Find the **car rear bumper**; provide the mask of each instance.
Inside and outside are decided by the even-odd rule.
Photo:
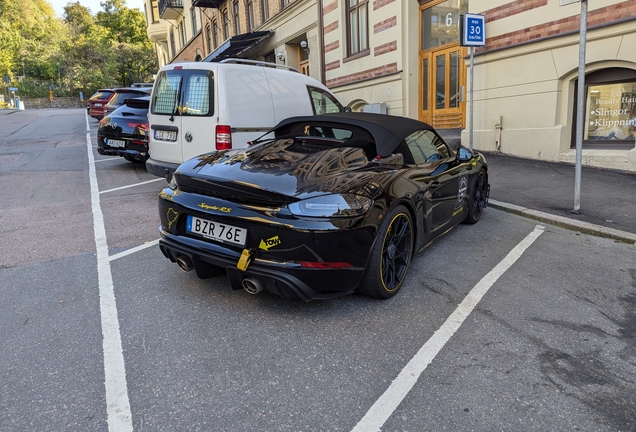
[[[251,292],[244,284],[251,283],[283,298],[298,298],[306,302],[317,299],[326,299],[354,293],[365,269],[359,267],[324,269],[306,268],[295,262],[282,262],[256,258],[242,271],[236,267],[241,255],[236,250],[201,240],[171,234],[160,227],[161,238],[159,245],[163,254],[174,263],[183,260],[192,267],[200,278],[208,278],[219,274],[219,269],[225,269],[232,289],[239,290],[243,288]],[[187,270],[181,261],[179,264],[182,269]]]
[[[98,135],[98,143],[97,150],[100,155],[115,156],[126,157],[124,158],[131,159],[142,162],[148,158],[148,154],[147,150],[144,146],[140,145],[132,144],[128,141],[127,147],[136,147],[140,149],[128,148],[116,148],[110,147],[104,144],[104,138]]]
[[[146,168],[148,172],[156,176],[165,178],[170,181],[172,174],[179,166],[179,164],[159,161],[149,158],[146,162]]]

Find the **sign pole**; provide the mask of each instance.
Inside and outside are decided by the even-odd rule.
[[[587,0],[581,0],[580,29],[579,55],[578,78],[577,107],[576,142],[575,184],[574,203],[574,208],[570,213],[577,214],[581,214],[580,208],[581,208],[580,200],[581,190],[582,158],[582,145],[583,137],[585,98],[585,71],[586,49],[587,8]]]
[[[485,16],[477,14],[464,14],[460,20],[460,45],[470,47],[469,83],[470,89],[469,98],[470,96],[469,111],[469,147],[471,151],[473,150],[474,128],[474,54],[475,46],[486,46]]]
[[[474,46],[470,46],[470,76],[469,80],[470,90],[470,103],[469,112],[470,116],[469,129],[469,147],[472,152],[473,149],[473,129],[474,124],[473,120],[474,114],[474,93],[473,89],[474,87],[473,83],[474,75]]]

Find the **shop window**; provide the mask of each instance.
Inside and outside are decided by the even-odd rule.
[[[626,69],[614,68],[590,74],[586,78],[586,86],[585,115],[583,131],[583,143],[586,148],[611,148],[615,149],[628,148],[633,148],[636,140],[636,72]],[[573,127],[572,147],[575,147],[576,127]],[[577,124],[575,119],[573,125]]]

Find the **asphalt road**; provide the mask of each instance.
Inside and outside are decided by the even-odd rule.
[[[96,120],[86,120],[84,110],[0,111],[0,237],[5,251],[0,257],[0,431],[293,431],[552,430],[636,431],[636,247],[569,231],[489,208],[476,226],[459,226],[415,258],[402,291],[392,299],[380,301],[356,295],[308,304],[263,293],[255,296],[231,290],[224,276],[202,281],[166,260],[154,243],[157,239],[156,193],[164,183],[147,173],[142,165],[100,156],[94,151]],[[109,315],[104,300],[105,267],[109,270],[116,315]],[[108,344],[113,317],[121,340],[119,353]],[[103,221],[108,258],[100,257],[99,220]],[[123,360],[123,375],[112,374],[113,361],[119,354]],[[91,164],[99,193],[91,193]],[[128,405],[130,418],[121,412]]]

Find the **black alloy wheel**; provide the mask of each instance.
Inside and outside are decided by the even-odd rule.
[[[402,286],[411,260],[414,240],[412,219],[407,209],[400,205],[388,212],[385,216],[384,222],[371,252],[371,257],[361,285],[357,291],[368,296],[381,299],[391,298]]]
[[[471,196],[468,201],[468,209],[466,218],[464,222],[468,224],[474,224],[478,222],[481,216],[483,210],[486,206],[487,202],[486,202],[488,194],[488,185],[486,172],[482,169],[477,175]]]

